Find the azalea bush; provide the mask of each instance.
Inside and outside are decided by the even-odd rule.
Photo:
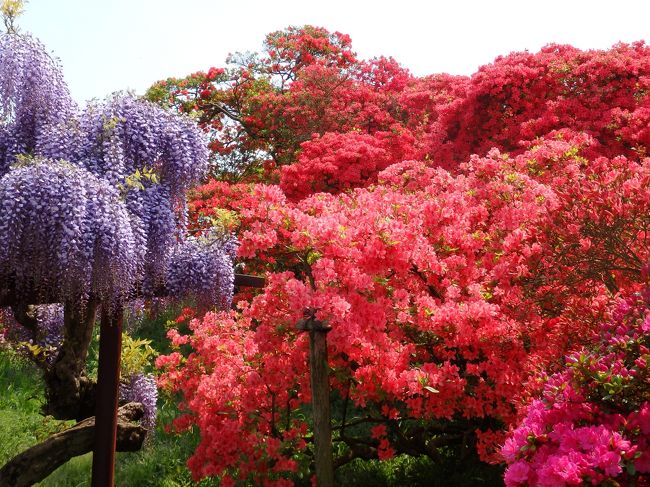
[[[279,183],[289,197],[304,197],[314,192],[334,192],[376,183],[376,174],[392,163],[413,159],[453,170],[474,154],[484,155],[493,147],[513,155],[526,151],[526,144],[557,130],[570,129],[585,133],[596,141],[590,154],[639,160],[645,157],[648,140],[648,94],[650,75],[650,48],[641,42],[615,45],[611,49],[583,51],[571,46],[550,44],[537,53],[521,52],[501,56],[471,76],[431,75],[417,78],[391,58],[360,59],[353,51],[349,36],[312,26],[290,28],[269,34],[260,53],[231,55],[224,66],[158,82],[146,94],[149,99],[194,115],[209,136],[213,171],[222,178]]]
[[[546,378],[542,396],[531,403],[524,418],[503,446],[502,453],[509,466],[504,477],[507,486],[624,485],[647,485],[650,481],[650,287],[646,287],[642,293],[633,294],[619,301],[612,310],[610,320],[603,324],[593,345],[582,349],[567,356],[564,370]]]
[[[268,271],[268,286],[250,301],[240,300],[236,312],[189,321],[190,334],[172,331],[170,337],[179,350],[157,362],[165,370],[160,384],[183,394],[186,413],[174,423],[180,430],[198,424],[203,438],[189,465],[197,477],[227,473],[237,478],[280,477],[308,469],[311,452],[305,406],[310,400],[307,360],[307,338],[295,329],[304,309],[311,308],[333,328],[328,334],[332,386],[337,399],[334,428],[339,464],[360,456],[386,458],[396,453],[436,455],[436,448],[477,448],[484,460],[499,461],[495,450],[517,418],[516,398],[526,398],[529,379],[542,368],[551,367],[595,330],[610,301],[610,289],[638,288],[640,270],[634,262],[648,258],[646,201],[650,194],[650,166],[622,159],[598,159],[586,164],[581,152],[589,150],[590,139],[562,131],[513,159],[494,150],[484,158],[474,157],[455,174],[417,161],[397,164],[378,174],[379,185],[341,195],[317,194],[293,204],[277,186],[212,183],[197,190],[192,210],[205,215],[225,206],[239,215],[241,226],[239,255],[259,272]]]

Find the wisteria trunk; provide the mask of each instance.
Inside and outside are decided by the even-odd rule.
[[[46,412],[58,419],[74,419],[78,421],[94,415],[95,397],[95,384],[86,375],[85,369],[88,350],[92,337],[97,308],[99,304],[98,300],[91,298],[83,305],[78,301],[65,303],[64,312],[64,337],[60,352],[51,368],[45,375],[47,394],[47,401]]]

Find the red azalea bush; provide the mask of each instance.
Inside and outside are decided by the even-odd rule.
[[[398,126],[393,132],[377,132],[373,135],[352,132],[344,133],[326,133],[321,137],[317,135],[301,145],[301,153],[296,163],[280,168],[280,187],[289,198],[299,200],[318,192],[338,193],[347,189],[368,185],[376,181],[378,173],[392,164],[409,159],[413,154],[413,138],[408,131],[401,131]]]
[[[598,153],[610,158],[621,155],[634,159],[645,157],[650,133],[648,129],[648,90],[650,86],[650,47],[640,42],[632,44],[618,44],[607,50],[583,51],[567,45],[548,45],[538,53],[518,52],[499,57],[492,63],[482,67],[468,79],[449,80],[454,84],[442,85],[444,96],[421,97],[419,106],[425,107],[431,122],[423,139],[426,143],[423,147],[430,158],[449,168],[462,162],[473,153],[483,154],[494,147],[513,153],[521,151],[520,141],[531,141],[552,131],[567,128],[586,133],[599,142]],[[420,81],[420,85],[426,90],[428,85]]]
[[[610,320],[603,325],[595,345],[567,355],[565,370],[550,376],[546,381],[542,398],[532,402],[525,417],[506,442],[502,452],[508,464],[505,479],[507,486],[624,485],[642,486],[650,484],[650,287],[646,287],[643,294],[635,294],[619,302],[614,309]]]
[[[306,339],[295,327],[305,308],[317,309],[317,317],[333,326],[328,336],[332,387],[341,401],[335,414],[335,440],[340,446],[340,461],[370,455],[383,459],[395,453],[432,454],[426,443],[434,436],[438,447],[476,447],[485,460],[496,460],[495,447],[504,440],[504,430],[518,419],[513,398],[523,398],[535,391],[525,385],[541,369],[552,366],[593,332],[604,315],[611,289],[638,289],[639,269],[634,263],[648,259],[646,211],[650,197],[650,160],[640,164],[622,158],[587,161],[581,154],[591,143],[589,138],[562,131],[513,159],[495,151],[483,158],[475,157],[456,174],[418,162],[397,163],[379,174],[377,186],[340,195],[318,194],[292,204],[277,186],[211,183],[196,191],[192,211],[206,219],[225,208],[238,214],[241,226],[239,255],[257,272],[268,272],[268,287],[229,315],[211,315],[190,322],[191,336],[171,332],[173,341],[191,346],[187,358],[177,354],[159,360],[165,368],[161,383],[171,390],[182,392],[187,413],[175,422],[179,428],[199,425],[203,440],[189,463],[196,477],[225,474],[241,479],[285,481],[291,471],[308,469],[311,449],[303,407],[310,401]],[[369,428],[348,427],[346,417]]]
[[[611,158],[622,155],[632,160],[644,159],[650,139],[649,121],[650,49],[642,43],[619,44],[607,50],[582,51],[571,46],[549,45],[537,53],[514,53],[498,58],[470,77],[443,75],[415,78],[392,59],[359,60],[353,53],[348,36],[307,25],[269,34],[262,53],[256,56],[232,55],[226,68],[212,68],[206,73],[195,73],[183,79],[170,78],[153,86],[146,95],[151,99],[195,115],[210,137],[216,173],[229,179],[281,183],[293,198],[304,197],[318,191],[337,192],[374,183],[377,175],[389,163],[413,158],[454,171],[473,154],[485,155],[492,147],[514,155],[524,152],[536,139],[565,128],[582,132],[594,139],[593,154]]]
[[[272,33],[267,36],[263,52],[255,56],[236,54],[229,57],[227,69],[211,68],[207,73],[199,72],[182,79],[171,78],[154,84],[146,94],[149,99],[194,115],[211,138],[210,146],[214,154],[216,174],[230,180],[278,180],[280,175],[276,168],[296,163],[303,144],[327,133],[349,133],[389,136],[405,115],[398,102],[399,95],[413,77],[392,59],[380,58],[364,61],[357,59],[351,48],[349,37],[339,33],[330,33],[322,28],[307,26]],[[346,189],[351,184],[337,184],[331,176],[337,190]],[[369,175],[374,175],[384,167],[380,164]],[[354,187],[364,182],[353,179]]]

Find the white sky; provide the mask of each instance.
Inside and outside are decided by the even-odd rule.
[[[222,66],[229,51],[260,51],[265,34],[292,25],[310,24],[351,35],[353,48],[361,57],[391,56],[417,75],[437,73],[470,74],[499,55],[526,49],[534,51],[551,42],[571,44],[580,48],[606,48],[619,41],[628,42],[650,38],[650,0],[547,0],[543,1],[477,0],[438,1],[410,0],[377,1],[343,0],[82,0],[29,0],[26,13],[18,21],[22,29],[33,33],[62,61],[64,73],[74,97],[79,101],[103,97],[115,91],[130,89],[141,95],[154,81],[171,76],[181,76],[213,66]]]

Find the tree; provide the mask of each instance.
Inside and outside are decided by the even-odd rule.
[[[114,95],[102,103],[91,103],[82,111],[71,100],[59,67],[39,42],[27,34],[8,33],[0,37],[0,248],[0,306],[11,306],[16,329],[34,344],[47,340],[49,347],[35,345],[27,351],[43,371],[47,395],[46,412],[59,419],[83,420],[95,414],[95,385],[85,372],[86,358],[98,309],[110,314],[134,298],[173,294],[178,297],[191,295],[198,300],[228,306],[233,286],[233,252],[237,244],[226,234],[215,229],[200,236],[188,237],[185,231],[185,190],[200,181],[207,169],[208,158],[205,138],[190,119],[128,95]],[[125,435],[121,448],[131,449],[140,446],[145,435],[140,429],[135,436]],[[53,315],[35,304],[60,303],[63,311]],[[58,465],[41,463],[37,472],[46,475]],[[47,336],[49,330],[58,327],[60,340]],[[23,484],[13,477],[1,477],[5,482]],[[2,469],[2,476],[11,470],[11,462]]]
[[[282,174],[277,168],[294,164],[303,144],[310,142],[315,134],[355,132],[361,134],[377,134],[387,140],[395,130],[399,132],[400,113],[396,97],[411,76],[392,59],[381,58],[370,61],[358,61],[351,49],[349,37],[338,33],[332,34],[321,28],[306,26],[301,28],[293,27],[267,35],[262,55],[236,54],[230,57],[226,68],[210,68],[207,73],[199,72],[182,79],[171,78],[157,83],[149,89],[146,97],[165,106],[173,106],[182,112],[194,114],[209,135],[215,174],[233,180],[268,178],[275,180]]]

